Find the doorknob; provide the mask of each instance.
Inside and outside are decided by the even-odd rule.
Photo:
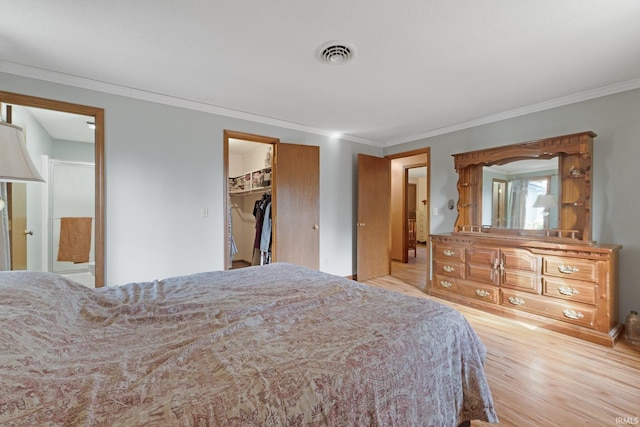
[[[33,231],[31,230],[25,230],[24,233],[26,235],[33,235]]]
[[[312,228],[315,230],[318,230],[319,229],[319,225],[318,224],[314,224]]]
[[[364,227],[366,224],[363,222],[358,222],[356,225],[360,227]]]

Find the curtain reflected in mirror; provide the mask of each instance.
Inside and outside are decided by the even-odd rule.
[[[539,196],[548,194],[550,182],[550,177],[542,177],[531,179],[525,178],[512,180],[508,185],[511,204],[508,214],[508,226],[511,228],[534,229],[542,229],[549,228],[549,213],[544,211],[535,206],[535,202],[538,200]]]
[[[557,200],[558,186],[557,159],[549,160],[517,161],[506,165],[486,167],[483,170],[483,224],[489,224],[493,227],[500,228],[537,230],[558,228],[558,213],[557,204],[552,205],[549,201],[543,206],[539,200],[539,196],[548,195]]]

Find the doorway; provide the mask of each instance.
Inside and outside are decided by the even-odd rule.
[[[494,178],[492,181],[492,211],[491,223],[492,227],[501,228],[506,227],[507,213],[506,197],[507,191],[507,180],[499,179]]]
[[[360,281],[365,281],[390,274],[423,291],[426,289],[430,268],[429,262],[430,256],[428,237],[430,226],[429,220],[430,178],[430,148],[426,148],[384,157],[375,157],[362,154],[358,154],[358,179],[356,235],[357,239],[356,278]],[[422,261],[409,263],[410,219],[413,215],[411,206],[415,204],[410,201],[411,184],[416,184],[415,209],[416,222],[415,226],[416,252],[414,258]],[[419,178],[416,174],[424,175]]]
[[[92,274],[91,285],[97,287],[104,287],[104,109],[0,91],[0,103],[5,120],[23,128],[31,156],[39,166],[47,183],[26,183],[26,225],[18,230],[27,240],[27,269],[38,271],[49,271],[51,263],[50,250],[50,238],[51,222],[56,220],[52,216],[48,200],[51,179],[49,175],[50,159],[60,158],[75,162],[81,161],[92,166],[91,174],[93,179],[91,200],[92,214],[91,261],[84,264],[87,275]],[[78,141],[71,137],[54,135],[70,124],[66,121],[79,122],[91,135],[91,142],[86,142],[84,149],[76,149]],[[54,132],[50,126],[61,128]]]
[[[272,143],[233,138],[229,138],[227,142],[228,152],[228,178],[230,237],[230,263],[226,264],[229,269],[243,268],[253,265],[262,265],[270,263],[272,258],[271,244],[272,236],[271,230],[272,162],[274,148]]]
[[[285,262],[305,266],[317,270],[319,266],[319,232],[320,228],[319,207],[319,163],[320,159],[318,146],[282,143],[278,139],[232,131],[224,130],[224,188],[223,192],[225,215],[224,227],[225,261],[225,270],[233,267],[234,240],[233,235],[233,203],[231,199],[230,186],[239,185],[240,180],[233,182],[234,178],[242,177],[243,188],[249,178],[248,190],[253,192],[255,179],[259,185],[270,180],[271,190],[271,249],[267,262]],[[247,142],[267,144],[267,150],[270,146],[272,168],[260,166],[260,162],[256,165],[258,169],[241,170],[239,177],[230,175],[230,142],[233,138]],[[267,152],[260,156],[263,166],[267,161]],[[255,225],[255,216],[249,220]],[[263,193],[265,189],[257,189]],[[254,250],[256,232],[254,238]]]
[[[392,177],[391,192],[392,207],[391,212],[391,275],[422,290],[426,289],[428,279],[429,265],[428,235],[429,225],[429,184],[428,169],[429,155],[428,149],[420,152],[402,153],[394,156],[391,160]]]

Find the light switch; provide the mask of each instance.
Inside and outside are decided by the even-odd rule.
[[[208,209],[207,207],[203,207],[202,209],[201,207],[201,218],[207,218],[208,216]]]
[[[435,207],[431,210],[433,211],[433,216],[438,216],[438,209],[439,208]]]

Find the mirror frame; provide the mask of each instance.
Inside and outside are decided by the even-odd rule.
[[[94,117],[95,121],[95,139],[94,143],[95,167],[95,239],[94,246],[96,267],[95,272],[95,288],[103,287],[105,282],[105,261],[104,257],[105,249],[105,236],[104,232],[105,222],[105,208],[104,193],[105,189],[104,172],[104,109],[25,95],[0,91],[0,103],[16,105],[46,109]]]
[[[579,133],[461,153],[453,154],[455,168],[458,173],[458,215],[454,228],[454,232],[474,232],[497,233],[507,236],[524,236],[531,238],[581,240],[589,243],[591,239],[591,200],[592,196],[591,171],[593,148],[593,139],[597,136],[592,130]],[[559,184],[560,190],[559,198],[558,229],[548,230],[531,230],[494,228],[482,224],[482,175],[484,166],[501,165],[520,160],[531,159],[548,159],[558,157]]]

